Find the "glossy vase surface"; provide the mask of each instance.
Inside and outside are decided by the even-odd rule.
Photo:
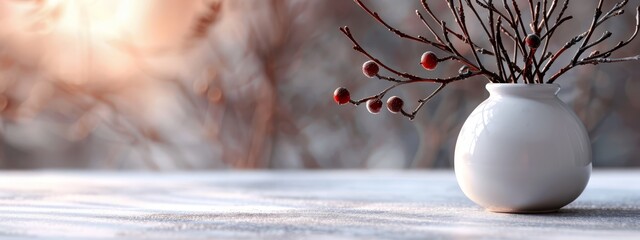
[[[455,172],[458,183],[465,195],[474,202],[490,211],[499,212],[524,213],[553,212],[575,200],[582,192],[587,184],[591,173],[591,145],[586,129],[580,120],[570,108],[556,96],[561,88],[555,84],[491,84],[485,86],[491,95],[473,111],[465,122],[458,137],[455,149]]]

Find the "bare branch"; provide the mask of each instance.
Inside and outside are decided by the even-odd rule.
[[[573,61],[568,65],[564,67],[550,78],[546,83],[552,83],[563,74],[575,67],[580,65],[600,63],[601,60],[602,63],[615,62],[621,62],[619,61],[610,61],[606,60],[612,53],[618,50],[627,45],[634,40],[637,36],[640,29],[640,5],[636,9],[636,21],[634,33],[632,35],[627,41],[621,41],[615,46],[611,49],[602,53],[594,52],[587,57],[578,61]],[[587,49],[582,47],[581,48],[583,53]],[[586,39],[583,43],[583,45],[586,43]],[[631,61],[629,60],[622,60],[625,61]]]
[[[439,24],[441,23],[441,20],[435,16],[435,15],[427,3],[426,0],[421,0],[421,3],[423,7],[427,12],[433,20]],[[463,35],[458,33],[447,27],[445,27],[445,31],[450,34],[454,36],[458,39],[464,42],[468,41],[467,40]],[[477,46],[475,46],[480,53],[489,55],[493,55],[494,53],[480,47],[476,45]],[[420,14],[419,16],[426,25],[426,19],[424,19]],[[436,34],[432,30],[432,33]]]
[[[360,99],[361,100],[350,100],[350,104],[351,103],[355,105],[359,105],[369,100],[378,98],[382,98],[391,90],[395,88],[406,84],[419,83],[434,83],[447,84],[452,82],[459,81],[476,76],[484,74],[481,72],[465,72],[467,73],[460,74],[456,76],[447,78],[428,78],[412,80],[408,80],[400,81],[388,87],[379,93],[375,95]]]
[[[418,102],[419,102],[418,106],[409,114],[404,111],[402,111],[402,114],[407,117],[411,120],[413,120],[422,107],[427,103],[447,85],[446,83],[442,83],[438,88],[427,97],[419,100]]]
[[[591,64],[608,63],[622,62],[631,61],[636,61],[640,60],[640,55],[636,55],[636,56],[621,58],[601,58],[587,61],[583,61],[582,63],[587,64]]]
[[[565,22],[571,19],[573,19],[573,16],[568,16],[562,19],[561,19],[557,22],[548,30],[541,36],[541,39],[546,39],[550,38],[557,28]]]
[[[448,5],[451,11],[454,16],[457,23],[462,30],[465,37],[466,42],[469,46],[472,52],[477,64],[478,68],[483,69],[484,69],[484,67],[480,59],[479,58],[474,45],[470,38],[468,30],[466,24],[464,12],[464,11],[461,5],[457,12],[453,0],[449,0]],[[496,54],[498,54],[497,51]]]
[[[640,55],[620,58],[610,58],[613,53],[632,42],[637,36],[640,30],[640,6],[636,10],[636,18],[635,31],[628,39],[619,43],[607,51],[592,51],[587,57],[580,59],[585,52],[603,43],[614,34],[606,30],[596,41],[591,39],[598,26],[615,17],[623,14],[628,0],[622,0],[605,13],[602,9],[604,0],[598,0],[590,26],[586,31],[572,38],[554,53],[547,51],[553,36],[563,24],[574,18],[565,15],[570,0],[564,0],[561,6],[558,0],[527,0],[531,14],[530,31],[525,26],[522,10],[518,4],[518,0],[512,0],[510,5],[507,0],[502,0],[503,9],[497,9],[492,0],[463,0],[445,0],[461,32],[457,32],[448,27],[446,22],[436,16],[425,0],[421,0],[422,6],[430,17],[441,28],[436,30],[436,25],[425,17],[418,9],[414,12],[435,39],[435,42],[419,35],[415,36],[403,32],[393,27],[381,18],[378,13],[371,10],[360,0],[354,0],[360,8],[398,37],[426,44],[446,52],[448,56],[437,58],[437,62],[456,61],[462,64],[457,76],[445,78],[433,78],[423,77],[397,70],[375,58],[360,45],[346,26],[339,29],[353,44],[353,49],[361,53],[377,64],[397,77],[386,76],[376,73],[375,78],[393,83],[378,94],[357,100],[350,100],[351,104],[358,105],[370,100],[383,98],[389,91],[406,84],[421,83],[436,83],[440,86],[425,98],[419,99],[416,108],[410,113],[401,108],[402,115],[412,120],[427,102],[444,89],[449,83],[463,80],[482,75],[492,83],[517,83],[521,77],[526,84],[544,83],[545,77],[551,66],[568,50],[579,44],[569,63],[549,78],[546,83],[552,83],[564,74],[575,67],[582,65],[634,61],[640,60]],[[481,28],[485,33],[492,50],[485,50],[471,38],[466,14],[469,10],[473,13]],[[486,69],[479,54],[494,56],[497,72]],[[473,55],[473,63],[467,56],[463,55],[464,51],[453,44],[452,38],[458,39],[466,45]],[[502,34],[513,41],[513,54],[509,55]],[[529,33],[537,35],[544,43],[541,47],[536,38],[526,38]],[[487,10],[488,18],[483,20],[477,9]],[[560,9],[558,15],[554,17],[555,9]],[[522,61],[519,60],[519,53],[522,53]],[[428,61],[434,61],[430,57]]]
[[[581,44],[580,48],[577,50],[572,59],[571,62],[572,65],[575,65],[577,61],[580,56],[586,49],[584,49],[587,43],[590,39],[593,34],[594,31],[597,26],[598,19],[599,19],[602,13],[602,10],[601,10],[603,3],[604,0],[599,0],[598,4],[595,10],[595,11],[591,25],[586,33],[586,35]]]
[[[380,17],[378,13],[371,10],[364,4],[359,0],[354,0],[357,4],[377,21],[383,25],[390,31],[402,38],[404,38],[423,43],[428,44],[441,49],[445,50],[441,44],[419,37],[409,35],[395,28],[390,25]]]
[[[613,52],[618,50],[632,42],[637,36],[640,29],[640,6],[638,6],[636,10],[636,21],[634,33],[632,35],[627,41],[623,41],[619,42],[616,46],[611,49],[600,54],[595,54],[597,55],[587,57],[585,60],[589,60],[597,58],[607,57],[613,53]]]

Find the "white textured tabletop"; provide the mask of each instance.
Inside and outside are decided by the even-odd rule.
[[[26,239],[36,237],[51,239],[71,238],[80,239],[118,238],[123,239],[244,239],[249,238],[272,239],[464,239],[471,238],[494,239],[604,239],[640,239],[640,171],[608,171],[595,171],[586,190],[580,198],[557,213],[537,215],[492,213],[485,211],[465,198],[456,183],[452,171],[391,171],[243,172],[150,173],[60,172],[0,172],[0,239]]]

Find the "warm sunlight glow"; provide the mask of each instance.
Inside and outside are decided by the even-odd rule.
[[[115,37],[122,33],[127,22],[133,20],[128,15],[133,7],[132,1],[124,1],[120,0],[104,1],[70,0],[51,0],[46,3],[59,15],[54,12],[53,17],[59,17],[55,25],[60,31],[72,34],[76,34],[89,33],[93,36],[98,37]]]
[[[81,84],[87,82],[90,78],[94,81],[120,79],[126,78],[132,71],[132,63],[130,57],[119,48],[118,44],[130,40],[128,33],[135,32],[132,22],[136,21],[135,16],[139,16],[144,7],[143,1],[109,0],[46,0],[42,1],[9,2],[2,6],[5,10],[9,10],[10,15],[6,16],[6,22],[14,22],[19,24],[22,28],[15,29],[12,35],[15,50],[19,52],[25,62],[37,62],[46,75],[67,82]]]
[[[82,84],[90,80],[95,83],[106,82],[110,84],[119,81],[126,83],[138,78],[133,76],[144,58],[151,52],[158,53],[159,49],[166,50],[168,46],[178,46],[184,35],[184,31],[190,29],[190,21],[196,1],[170,0],[166,1],[142,0],[41,0],[37,1],[14,1],[0,2],[0,36],[6,36],[11,48],[23,63],[35,63],[47,75],[66,82]]]

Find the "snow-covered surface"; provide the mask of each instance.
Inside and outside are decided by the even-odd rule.
[[[640,170],[615,171],[595,171],[586,190],[579,199],[558,213],[537,215],[498,214],[485,211],[465,198],[457,185],[452,171],[373,171],[257,172],[215,172],[153,173],[121,172],[0,172],[0,239],[29,239],[33,237],[48,239],[96,239],[109,238],[132,239],[244,239],[248,238],[275,239],[459,239],[473,238],[494,239],[508,238],[525,239],[640,239]]]

